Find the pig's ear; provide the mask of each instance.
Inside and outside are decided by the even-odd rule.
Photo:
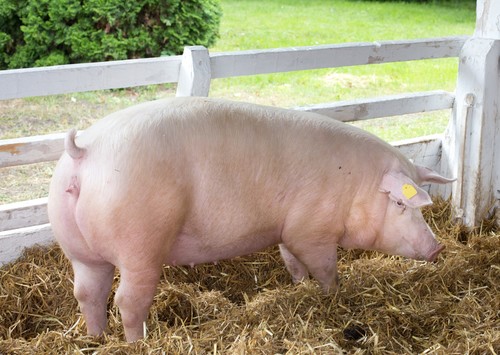
[[[418,176],[423,184],[425,182],[430,182],[442,184],[454,182],[457,179],[449,179],[444,177],[440,175],[434,171],[428,168],[421,166],[415,164],[414,166],[415,166]]]
[[[387,172],[383,177],[379,189],[380,192],[388,193],[389,198],[394,201],[403,203],[410,208],[417,208],[432,204],[432,200],[426,191],[418,187],[418,185],[405,175],[399,172]]]

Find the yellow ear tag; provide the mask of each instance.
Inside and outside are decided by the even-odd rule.
[[[402,187],[402,192],[404,196],[408,199],[410,199],[416,195],[417,193],[417,191],[414,186],[413,186],[409,184],[404,184]]]

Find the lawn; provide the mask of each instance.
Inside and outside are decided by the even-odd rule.
[[[224,13],[221,28],[221,38],[211,52],[315,45],[350,42],[365,42],[390,40],[424,38],[472,34],[476,12],[470,10],[450,7],[389,2],[385,3],[352,1],[223,1]],[[454,90],[457,67],[457,59],[445,59],[389,64],[330,69],[217,80],[213,82],[212,95],[240,98],[271,104],[290,106],[389,94],[404,91],[419,91],[439,89]]]
[[[269,48],[303,46],[352,42],[364,42],[424,38],[472,34],[475,21],[475,10],[466,6],[457,7],[389,2],[343,1],[222,1],[225,15],[222,20],[221,38],[211,52]],[[454,91],[458,64],[457,58],[445,59],[305,71],[214,80],[211,89],[211,95],[287,107],[400,93],[434,90]],[[359,123],[359,125],[390,141],[443,132],[450,114],[446,111]]]
[[[392,2],[350,1],[299,1],[287,0],[254,1],[222,0],[223,14],[219,41],[210,51],[215,52],[353,42],[424,38],[472,34],[475,20],[475,10],[469,6],[451,6]],[[458,59],[445,59],[328,69],[213,80],[210,96],[288,107],[406,92],[414,92],[440,89],[454,91]],[[97,119],[111,112],[138,102],[175,95],[175,88],[172,84],[131,89],[94,92],[0,101],[0,139],[66,131],[69,127],[86,128]],[[358,124],[389,141],[442,132],[448,123],[449,111],[368,121]],[[0,203],[16,200],[45,196],[47,182],[50,177],[53,163],[0,170]],[[19,186],[20,180],[27,181],[27,185]]]

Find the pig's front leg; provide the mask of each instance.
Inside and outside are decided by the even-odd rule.
[[[87,333],[94,336],[101,335],[105,330],[107,326],[107,302],[109,294],[111,290],[115,267],[111,264],[106,263],[94,264],[85,263],[73,260],[72,264],[74,272],[74,294],[79,304],[80,309],[84,316],[87,327]]]
[[[320,284],[323,290],[327,294],[336,291],[338,285],[337,262],[337,246],[333,238],[311,237],[297,237],[291,238],[289,242],[284,241],[287,251],[303,265],[306,267],[309,272]]]
[[[144,323],[147,319],[160,278],[161,272],[161,265],[157,267],[139,268],[132,270],[125,268],[120,269],[121,276],[120,283],[115,298],[115,302],[119,308],[125,333],[126,341],[133,342],[144,337]]]
[[[308,278],[309,274],[307,269],[305,265],[300,262],[286,247],[284,244],[279,244],[280,253],[287,269],[290,274],[294,283],[298,283]]]
[[[328,294],[336,291],[338,286],[337,261],[337,253],[336,246],[333,247],[329,246],[325,246],[325,248],[320,248],[319,250],[303,255],[303,261],[307,266],[311,274],[320,284],[325,294]]]

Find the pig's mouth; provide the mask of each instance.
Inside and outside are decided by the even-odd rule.
[[[441,251],[445,249],[445,246],[443,245],[438,245],[438,247],[428,255],[425,259],[426,260],[430,262],[435,262],[437,258],[437,257],[441,252]]]

